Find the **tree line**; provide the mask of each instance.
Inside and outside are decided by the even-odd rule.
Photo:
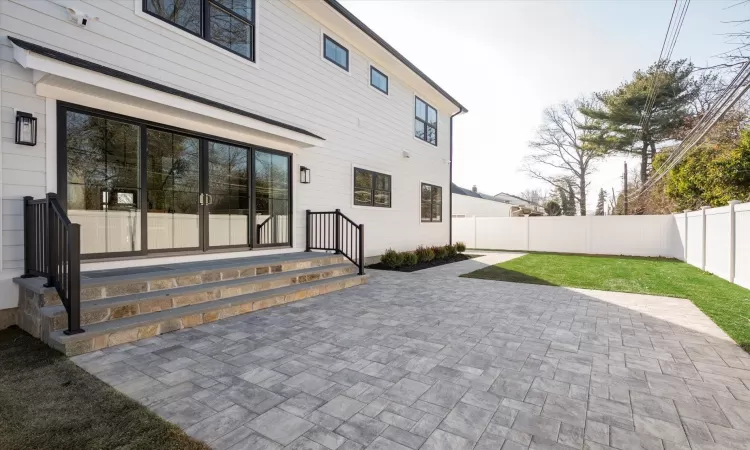
[[[660,61],[643,70],[637,70],[631,78],[614,89],[600,92],[547,108],[543,115],[543,121],[529,145],[531,152],[525,159],[525,171],[533,178],[549,184],[550,194],[543,204],[548,215],[585,215],[590,178],[600,162],[615,155],[638,156],[639,164],[628,176],[628,190],[630,194],[637,193],[653,172],[659,168],[706,113],[719,92],[726,87],[726,68],[737,64],[724,64],[723,71],[698,68],[688,61],[683,59],[675,61]],[[732,199],[750,201],[750,109],[746,100],[731,109],[687,156],[649,189],[629,201],[628,214],[661,214],[708,206],[722,206]],[[625,213],[625,193],[609,194],[603,189],[599,189],[595,215]]]

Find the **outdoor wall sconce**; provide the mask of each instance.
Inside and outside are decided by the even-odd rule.
[[[304,166],[300,166],[300,182],[303,184],[309,184],[311,180],[311,170],[308,168]]]
[[[22,145],[32,146],[36,145],[37,139],[37,119],[32,114],[18,111],[16,115],[16,122],[15,143]]]

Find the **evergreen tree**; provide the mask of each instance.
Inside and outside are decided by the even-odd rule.
[[[604,211],[606,198],[606,192],[602,189],[601,188],[598,197],[597,205],[595,215],[599,216],[603,216],[604,215]]]
[[[613,91],[597,93],[596,97],[601,104],[590,107],[585,105],[579,110],[593,121],[586,128],[590,133],[583,138],[589,145],[602,151],[611,151],[639,155],[641,159],[640,178],[643,183],[647,180],[650,165],[657,152],[657,144],[674,139],[690,114],[690,107],[700,94],[702,79],[692,77],[694,65],[686,60],[680,60],[675,62],[663,61],[654,64],[645,71],[636,71],[632,79]],[[649,98],[653,91],[653,99]]]
[[[562,213],[562,209],[560,205],[557,201],[553,200],[550,200],[544,205],[544,209],[548,216],[560,216]]]

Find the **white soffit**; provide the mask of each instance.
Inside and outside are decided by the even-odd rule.
[[[209,105],[86,69],[26,50],[14,44],[14,57],[19,64],[25,68],[34,70],[37,95],[74,103],[78,103],[83,95],[179,118],[192,121],[200,120],[213,128],[225,128],[258,139],[247,143],[272,147],[283,146],[289,148],[324,147],[324,140]]]

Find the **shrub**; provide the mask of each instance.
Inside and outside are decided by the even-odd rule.
[[[466,248],[466,247],[465,243],[461,242],[457,242],[455,245],[456,249],[458,253],[462,253],[465,252]]]
[[[395,250],[388,248],[381,258],[381,262],[387,267],[393,269],[400,267],[403,263],[403,254],[395,251]]]
[[[447,252],[446,247],[442,246],[435,246],[430,248],[434,251],[435,258],[433,259],[440,260],[446,258],[447,254]]]
[[[400,255],[402,255],[403,261],[403,265],[404,267],[408,267],[413,266],[417,264],[419,260],[418,256],[414,253],[408,252],[404,252]]]
[[[452,245],[446,245],[445,247],[446,257],[451,258],[449,257],[454,257],[458,254],[456,246]]]
[[[419,262],[428,262],[432,261],[435,257],[434,251],[431,248],[422,246],[420,245],[415,251],[415,253],[418,258]]]

